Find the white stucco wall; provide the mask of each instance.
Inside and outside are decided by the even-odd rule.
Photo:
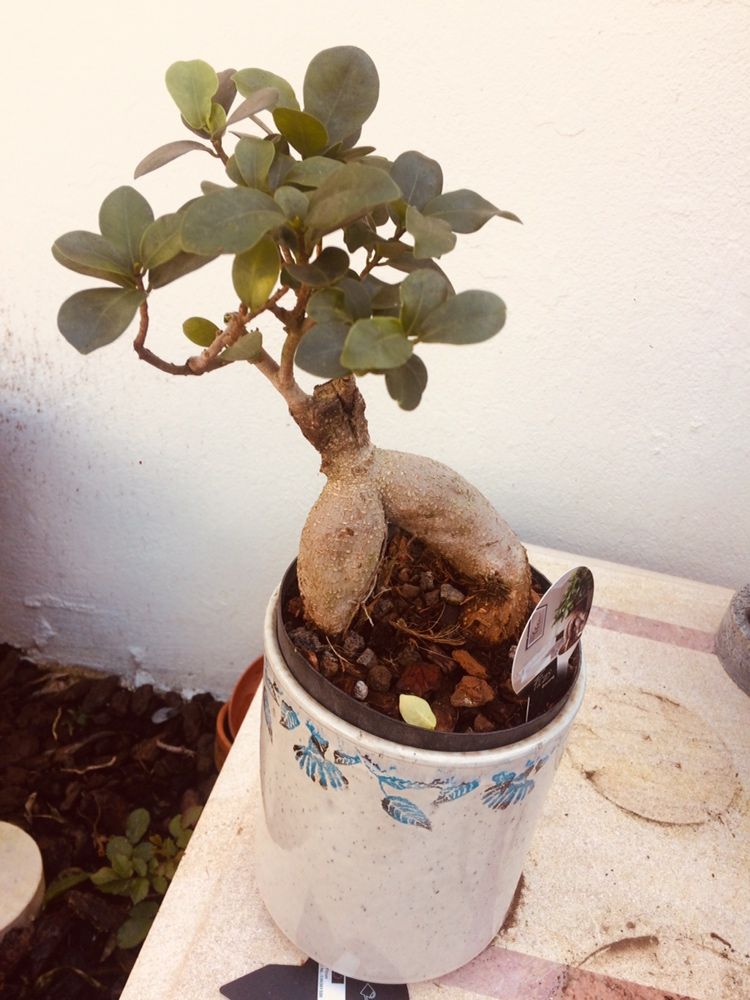
[[[426,453],[452,464],[481,487],[525,539],[731,586],[746,583],[750,574],[749,341],[748,337],[750,10],[741,2],[471,2],[322,0],[318,3],[87,2],[17,6],[4,14],[1,69],[4,115],[0,437],[2,535],[0,637],[50,657],[127,672],[145,671],[164,683],[227,690],[241,667],[259,652],[262,605],[294,552],[301,524],[321,485],[314,456],[263,379],[245,365],[194,381],[171,378],[136,362],[127,338],[83,360],[57,335],[55,317],[60,300],[88,283],[54,264],[48,249],[55,236],[73,228],[94,228],[99,203],[152,147],[182,134],[162,79],[165,66],[177,59],[202,57],[218,67],[258,65],[276,70],[299,86],[311,55],[332,44],[358,43],[373,55],[381,74],[381,102],[365,134],[387,156],[414,147],[442,161],[448,189],[467,186],[523,216],[524,227],[496,221],[461,242],[445,264],[457,288],[489,287],[507,299],[510,319],[501,336],[477,347],[424,350],[432,381],[420,410],[402,415],[375,378],[364,382],[376,442]],[[220,314],[232,303],[222,266],[214,266],[162,292],[154,304],[153,340],[178,361],[188,353],[179,325],[188,314]],[[159,213],[193,193],[195,161],[187,157],[139,183]]]

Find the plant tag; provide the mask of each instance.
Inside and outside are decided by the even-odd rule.
[[[302,965],[268,965],[220,987],[221,994],[231,1000],[408,1000],[409,993],[406,985],[387,985],[358,980],[338,973],[309,959]]]
[[[515,693],[528,695],[531,709],[554,695],[553,688],[566,682],[570,671],[577,668],[580,655],[580,639],[592,605],[594,586],[593,575],[587,567],[578,567],[567,572],[555,582],[541,598],[525,626],[517,646],[511,673],[511,684]]]

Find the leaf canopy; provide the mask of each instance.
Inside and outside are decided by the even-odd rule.
[[[319,377],[328,379],[341,377],[350,373],[341,363],[341,356],[350,326],[350,322],[332,317],[317,322],[302,338],[295,355],[295,362],[302,370]]]
[[[58,238],[52,246],[52,254],[59,263],[71,270],[81,274],[102,279],[126,287],[135,287],[135,277],[127,259],[102,235],[83,231],[73,231]]]
[[[421,324],[418,337],[420,341],[456,344],[467,344],[480,342],[490,338],[502,329],[506,318],[506,306],[495,293],[479,290],[462,291],[449,298],[429,314]]]
[[[428,316],[446,300],[452,291],[450,285],[442,275],[431,270],[423,269],[412,273],[400,284],[400,319],[406,335],[418,335]]]
[[[439,195],[428,202],[423,209],[425,215],[443,220],[454,233],[468,234],[477,231],[490,219],[495,216],[519,222],[519,218],[512,213],[500,210],[478,194],[468,189],[462,189]]]
[[[284,213],[269,195],[253,189],[239,187],[232,189],[212,192],[197,199],[185,212],[181,233],[184,251],[205,256],[223,253],[241,253],[251,248],[267,233],[284,222]]]
[[[328,136],[325,126],[319,120],[309,113],[288,108],[279,107],[273,113],[274,121],[281,134],[288,142],[294,148],[304,157],[308,157],[322,153],[328,145]]]
[[[399,188],[383,170],[358,163],[351,163],[343,166],[324,180],[310,198],[310,207],[305,223],[311,245],[322,236],[344,226],[367,213],[376,206],[386,203],[400,196]]]
[[[240,94],[245,98],[250,98],[258,91],[265,88],[274,88],[278,93],[277,106],[299,110],[299,104],[292,86],[283,78],[269,71],[257,68],[247,68],[234,73],[233,79]]]
[[[251,188],[263,188],[266,183],[269,171],[274,159],[276,150],[272,143],[257,137],[247,137],[241,139],[237,144],[233,156],[242,181],[246,185]]]
[[[286,264],[286,270],[291,276],[301,283],[314,287],[322,287],[333,284],[346,275],[349,268],[349,255],[343,250],[336,247],[326,247],[312,264]]]
[[[453,249],[456,243],[456,237],[446,222],[438,217],[432,217],[424,215],[412,205],[408,205],[405,218],[406,229],[414,238],[413,257],[418,260],[439,257]]]
[[[145,300],[146,294],[136,289],[112,289],[103,288],[79,291],[65,301],[60,308],[57,319],[59,329],[65,339],[82,354],[87,354],[114,341],[125,331],[132,321],[140,304]]]
[[[342,169],[344,165],[340,162],[323,156],[312,156],[301,162],[294,162],[284,177],[285,184],[292,184],[307,188],[317,188],[333,174]]]
[[[441,194],[443,182],[443,173],[439,163],[419,152],[413,150],[402,153],[394,162],[390,171],[392,179],[398,184],[407,203],[420,210],[430,201]]]
[[[171,213],[155,219],[145,230],[142,237],[139,252],[141,262],[147,271],[175,258],[182,250],[180,235],[182,216],[178,213]]]

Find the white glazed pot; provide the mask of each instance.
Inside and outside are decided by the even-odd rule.
[[[386,984],[434,979],[463,965],[485,949],[498,931],[511,904],[531,838],[571,726],[583,698],[585,683],[583,657],[578,678],[561,712],[533,737],[501,748],[469,752],[439,752],[404,746],[375,736],[345,722],[314,700],[297,682],[283,661],[276,634],[277,591],[272,598],[265,618],[265,669],[260,753],[263,812],[257,844],[257,877],[261,896],[278,927],[307,955],[343,974]]]

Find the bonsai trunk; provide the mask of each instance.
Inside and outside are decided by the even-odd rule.
[[[389,525],[396,524],[437,551],[461,574],[479,583],[482,589],[462,606],[462,624],[476,639],[492,645],[518,634],[524,622],[530,598],[531,578],[526,552],[519,540],[479,491],[451,469],[425,457],[375,448],[368,434],[364,401],[352,376],[316,386],[313,396],[292,400],[289,411],[306,437],[322,456],[321,469],[328,479],[304,526],[299,548],[298,577],[306,614],[322,630],[334,636],[346,630],[359,604],[366,600],[374,584]]]

